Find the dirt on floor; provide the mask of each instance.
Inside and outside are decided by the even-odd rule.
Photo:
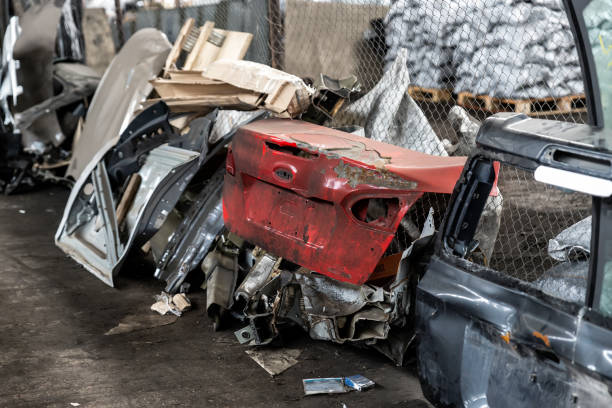
[[[204,311],[205,299],[201,291],[189,295],[196,308],[177,319],[156,315],[148,309],[164,285],[152,278],[150,269],[134,260],[127,264],[114,289],[106,286],[55,247],[53,239],[69,191],[58,187],[49,187],[21,195],[0,197],[0,350],[0,407],[72,407],[71,402],[86,407],[154,407],[177,406],[244,407],[345,407],[426,407],[415,372],[415,367],[399,368],[374,351],[310,340],[304,333],[298,333],[286,346],[303,350],[297,364],[275,378],[271,377],[245,353],[246,347],[238,344],[231,329],[215,333]],[[344,376],[361,374],[375,381],[377,387],[367,392],[304,397],[302,378]]]

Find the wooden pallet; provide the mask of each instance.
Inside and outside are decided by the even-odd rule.
[[[492,98],[487,95],[474,95],[468,92],[462,92],[457,95],[457,104],[467,109],[492,112],[493,108]]]
[[[533,116],[540,116],[566,114],[586,112],[586,100],[584,95],[573,95],[556,98],[539,98],[523,99],[495,98],[488,95],[474,95],[468,92],[463,92],[458,94],[457,99],[457,104],[467,109],[483,111],[494,113],[501,112],[509,112],[524,113]]]
[[[426,88],[415,86],[410,86],[408,91],[410,95],[414,100],[419,101],[438,103],[439,102],[447,102],[452,100],[452,95],[451,91],[446,89]]]

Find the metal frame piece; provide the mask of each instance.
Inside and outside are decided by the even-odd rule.
[[[588,126],[528,118],[524,115],[498,114],[486,120],[477,138],[478,149],[471,156],[456,187],[437,241],[434,256],[417,286],[415,312],[417,319],[419,376],[426,398],[440,406],[485,406],[508,407],[531,405],[570,407],[579,406],[611,406],[612,398],[609,388],[612,383],[612,359],[603,357],[612,354],[611,319],[597,311],[596,294],[600,291],[603,266],[610,258],[607,250],[611,221],[606,210],[609,199],[594,198],[594,206],[591,251],[591,267],[586,304],[580,304],[548,295],[533,285],[468,261],[475,226],[483,210],[482,197],[491,186],[491,175],[496,161],[533,172],[543,166],[612,181],[612,153],[590,145],[597,131]],[[476,173],[488,173],[486,177],[475,177]]]
[[[172,236],[158,262],[154,277],[168,282],[164,291],[175,294],[189,273],[198,267],[212,246],[217,236],[224,227],[221,199],[224,168],[219,168],[211,177],[195,199],[194,203],[186,213],[183,220]]]
[[[79,263],[107,284],[113,287],[113,278],[117,273],[130,248],[138,236],[141,241],[145,241],[161,226],[169,212],[173,208],[181,193],[195,173],[194,168],[198,167],[199,153],[164,145],[153,150],[138,173],[142,180],[135,197],[126,216],[126,234],[120,234],[115,212],[114,199],[104,160],[100,161],[90,176],[86,175],[80,178],[75,185],[56,235],[56,244]],[[68,224],[69,220],[76,219],[87,201],[76,197],[88,196],[88,190],[93,190],[96,199],[89,203],[95,207],[90,213],[98,215],[80,218],[77,225]],[[178,184],[179,191],[171,189]],[[93,187],[87,185],[91,180]]]

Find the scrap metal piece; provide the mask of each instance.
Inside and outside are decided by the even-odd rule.
[[[568,173],[609,180],[611,155],[599,139],[600,133],[587,125],[540,119],[531,119],[521,114],[495,114],[485,121],[477,137],[478,150],[473,153],[458,184],[434,250],[426,269],[416,288],[415,316],[419,339],[417,351],[419,376],[425,396],[438,406],[465,406],[467,401],[482,406],[519,407],[529,400],[529,405],[588,406],[608,406],[612,404],[609,384],[612,379],[612,360],[600,357],[612,352],[608,310],[605,295],[609,287],[609,260],[605,253],[609,235],[609,199],[598,198],[599,190],[592,191],[593,231],[589,234],[586,219],[559,234],[550,255],[566,261],[547,271],[533,283],[470,261],[464,249],[469,246],[485,204],[483,192],[492,190],[494,177],[493,171],[496,161],[505,167],[522,169],[534,175],[541,166],[562,169]],[[582,235],[588,236],[593,244],[579,243],[575,233],[581,227],[586,227]],[[589,273],[582,245],[596,252],[588,258],[591,264]],[[583,290],[579,283],[582,279],[586,284]]]
[[[284,324],[299,325],[309,332],[311,337],[315,339],[332,341],[338,343],[380,339],[386,339],[389,329],[390,314],[393,308],[387,291],[367,285],[359,286],[337,281],[325,276],[303,270],[298,272],[281,271],[270,278],[263,287],[250,297],[245,310],[254,334],[251,344],[268,344],[278,335],[280,326]]]
[[[315,86],[316,91],[312,98],[312,103],[308,110],[303,116],[308,118],[306,120],[311,121],[315,123],[322,124],[328,120],[333,119],[339,111],[349,103],[357,99],[361,94],[361,86],[355,76],[350,76],[346,78],[337,79],[321,74]]]
[[[392,321],[397,322],[405,319],[409,313],[409,309],[411,302],[411,296],[410,289],[415,280],[410,278],[417,276],[417,272],[414,263],[421,251],[430,243],[435,232],[434,215],[434,211],[431,207],[429,212],[420,235],[407,249],[403,251],[394,281],[390,286],[390,290],[391,300],[394,305],[394,309],[392,315]],[[400,325],[402,326],[406,323],[402,321]]]
[[[0,102],[4,115],[4,124],[12,124],[14,120],[8,104],[8,98],[12,97],[13,106],[17,104],[17,98],[23,91],[23,87],[18,84],[17,77],[17,72],[21,63],[13,58],[15,44],[21,33],[21,28],[19,24],[19,19],[16,15],[9,19],[9,24],[4,35],[2,49],[2,73],[0,89]]]
[[[168,242],[182,221],[182,213],[175,208],[168,214],[165,221],[157,232],[152,236],[150,240],[145,243],[141,249],[144,253],[151,253],[154,263],[158,262]]]
[[[115,145],[121,134],[130,122],[134,113],[152,90],[149,80],[154,79],[161,70],[171,46],[164,34],[155,29],[147,28],[138,31],[127,41],[108,67],[95,93],[89,109],[82,135],[74,146],[72,158],[66,175],[78,179],[81,174],[89,172],[91,167],[97,163],[107,150]]]
[[[181,149],[166,145],[162,145],[149,153],[139,173],[143,181],[126,216],[126,224],[132,240],[138,245],[142,245],[152,237],[155,232],[159,229],[198,169],[201,155],[193,151]]]
[[[235,298],[244,300],[245,302],[252,298],[263,286],[267,282],[270,277],[270,275],[274,270],[278,268],[281,259],[267,253],[263,253],[256,261],[255,265],[251,268],[249,272],[235,292]]]
[[[383,354],[400,366],[404,364],[408,349],[416,337],[415,327],[412,323],[413,315],[414,290],[422,273],[432,246],[435,231],[432,207],[420,234],[402,254],[395,279],[390,286],[390,303],[392,307],[389,318],[390,328],[386,339],[380,339],[370,346]]]
[[[402,217],[424,192],[451,193],[465,161],[462,157],[442,157],[432,156],[363,138],[353,134],[294,120],[269,119],[251,123],[239,129],[227,157],[227,172],[223,189],[224,218],[227,228],[250,242],[290,261],[338,280],[358,284],[366,282],[392,239]]]
[[[480,226],[474,238],[478,243],[478,248],[487,264],[491,258],[501,223],[501,217],[503,206],[503,195],[497,190],[497,195],[489,196],[486,202],[480,221]],[[466,110],[459,106],[455,105],[449,111],[447,118],[455,130],[458,137],[458,142],[453,145],[447,140],[446,150],[451,155],[469,155],[476,146],[476,138],[481,126],[481,123],[468,114]]]
[[[136,117],[122,134],[116,146],[110,151],[106,160],[109,174],[115,185],[123,185],[128,176],[138,171],[144,162],[144,158],[151,150],[172,139],[177,137],[176,133],[168,122],[170,112],[167,106],[164,102],[159,102],[145,110]]]
[[[59,63],[53,65],[53,79],[60,84],[62,91],[57,95],[51,97],[21,112],[16,113],[14,117],[14,127],[24,135],[25,150],[41,155],[46,151],[49,144],[58,147],[63,143],[66,137],[61,130],[56,117],[49,117],[50,114],[54,115],[57,110],[80,100],[84,100],[93,94],[97,87],[100,79],[97,73],[85,65],[76,63]],[[48,124],[43,135],[38,130],[42,122]],[[41,144],[40,148],[36,147]]]
[[[146,242],[161,225],[169,212],[174,206],[180,194],[197,168],[199,153],[164,145],[152,150],[139,172],[142,181],[126,217],[127,234],[120,236],[117,221],[112,190],[104,159],[99,162],[92,175],[84,174],[77,180],[69,198],[62,220],[56,234],[56,245],[91,272],[110,286],[133,242]],[[88,202],[95,206],[98,216],[92,218],[80,216],[84,207]],[[87,195],[89,181],[93,183],[93,191],[95,195],[95,204],[82,198]],[[92,210],[87,210],[85,214],[89,214]]]
[[[240,344],[246,344],[252,342],[255,338],[255,334],[253,328],[249,325],[243,328],[238,330],[234,332],[235,337],[236,337]]]
[[[216,110],[203,117],[199,117],[188,123],[189,131],[185,134],[170,143],[173,146],[196,151],[203,151],[208,144],[209,136],[216,121],[218,111]]]
[[[115,216],[115,208],[110,183],[106,171],[105,162],[100,162],[94,169],[91,175],[82,179],[80,184],[84,185],[86,181],[92,183],[95,209],[97,215],[83,223],[83,217],[79,215],[79,223],[76,228],[71,228],[72,234],[67,236],[66,224],[67,218],[72,216],[70,209],[79,214],[83,209],[67,207],[56,237],[56,244],[70,256],[85,267],[89,271],[109,286],[113,286],[113,277],[112,268],[108,267],[118,262],[120,254],[123,250],[123,246],[119,238],[119,231]],[[104,227],[99,229],[96,220],[100,219]],[[75,186],[73,193],[77,194],[81,190]],[[74,201],[75,197],[70,201]]]
[[[294,365],[298,363],[297,359],[303,350],[297,349],[284,348],[280,349],[265,349],[261,348],[259,349],[253,349],[245,350],[245,353],[248,355],[269,374],[273,377],[278,375],[285,371]]]
[[[267,345],[273,342],[273,340],[277,337],[278,333],[277,327],[273,321],[273,314],[272,311],[248,316],[249,322],[249,326],[242,329],[239,334],[243,338],[244,342],[250,345]]]
[[[119,259],[108,260],[100,257],[99,253],[88,253],[85,247],[95,241],[95,237],[84,234],[78,237],[72,236],[78,230],[93,222],[92,215],[97,211],[90,201],[84,199],[87,178],[83,176],[78,180],[71,194],[64,214],[64,218],[56,235],[56,242],[63,250],[82,254],[74,257],[81,263],[96,263],[91,268],[96,270],[98,275],[104,275],[104,281],[112,286],[112,278],[118,271],[124,258],[132,244],[140,246],[149,240],[162,225],[176,204],[180,196],[196,173],[206,161],[207,146],[204,139],[194,147],[202,147],[204,151],[198,152],[167,145],[159,145],[177,136],[168,123],[167,107],[162,102],[146,110],[131,123],[120,138],[120,143],[99,162],[109,163],[112,167],[108,172],[113,178],[115,185],[120,186],[131,171],[140,178],[141,182],[128,209],[124,209],[117,217],[125,213],[126,234],[123,233],[125,246]],[[109,225],[105,222],[96,229],[105,228]]]
[[[62,91],[57,95],[52,97],[21,112],[15,114],[15,127],[22,130],[29,128],[33,123],[45,114],[77,101],[88,97],[93,94],[97,87],[101,77],[94,71],[86,65],[75,63],[58,63],[53,66],[54,79],[58,81]]]
[[[230,309],[233,303],[233,292],[236,285],[238,274],[238,249],[227,246],[222,243],[217,248],[217,250],[209,252],[202,262],[201,268],[205,275],[206,295],[206,299],[207,303],[206,308],[208,316],[214,319],[215,323],[215,330],[219,329],[221,325],[221,316],[225,311]]]
[[[187,212],[183,220],[168,243],[158,263],[154,276],[158,279],[165,280],[167,284],[165,290],[170,293],[175,293],[188,274],[197,268],[208,252],[217,236],[223,228],[223,211],[221,199],[224,168],[219,168],[211,178],[207,181],[207,185],[201,190],[192,206]]]
[[[14,58],[20,60],[19,78],[24,91],[19,99],[19,103],[14,107],[13,112],[17,112],[26,110],[53,97],[55,89],[53,85],[54,77],[54,68],[53,63],[56,56],[56,45],[58,25],[61,17],[61,9],[63,1],[54,2],[50,1],[40,3],[28,8],[20,17],[20,24],[23,29],[21,35],[15,44],[13,52]],[[52,146],[58,147],[65,138],[60,126],[56,112],[52,111],[47,112],[43,111],[41,116],[22,131],[22,146],[26,147],[32,154],[43,154]]]

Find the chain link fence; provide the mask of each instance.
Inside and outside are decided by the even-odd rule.
[[[479,259],[480,263],[527,282],[540,282],[551,274],[585,280],[582,285],[586,288],[586,270],[588,263],[584,263],[588,255],[583,250],[577,251],[578,246],[588,250],[590,243],[590,222],[588,228],[575,228],[571,231],[562,232],[591,215],[591,197],[585,194],[565,191],[534,181],[533,173],[507,165],[501,165],[498,184],[503,200],[499,232],[490,259]],[[584,267],[584,270],[577,270],[576,267]]]
[[[568,21],[560,0],[394,0],[388,1],[222,0],[178,1],[173,5],[132,6],[123,14],[123,22],[113,28],[116,41],[120,30],[126,39],[141,27],[155,27],[166,33],[170,41],[174,41],[183,22],[191,16],[199,26],[209,19],[216,27],[253,33],[254,37],[245,59],[265,63],[316,83],[321,74],[340,79],[354,75],[359,86],[354,88],[359,96],[348,101],[322,124],[335,127],[351,125],[362,126],[367,137],[430,154],[442,156],[468,154],[480,121],[497,112],[505,111],[525,113],[533,117],[584,123],[587,117],[580,66]],[[590,201],[585,197],[559,191],[533,181],[533,175],[514,168],[501,167],[499,186],[503,199],[496,201],[501,218],[500,230],[487,265],[523,280],[533,282],[559,263],[548,254],[548,241],[567,227],[589,215]],[[436,227],[442,219],[449,196],[427,193],[407,216],[389,250],[396,253],[406,247],[421,226],[430,207],[436,210]]]

